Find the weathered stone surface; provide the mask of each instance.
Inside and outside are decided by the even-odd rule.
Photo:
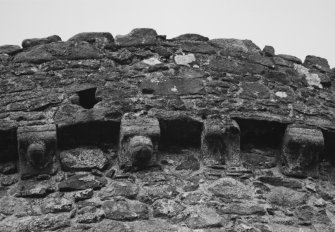
[[[58,42],[42,45],[36,46],[27,51],[22,52],[15,56],[14,62],[19,62],[37,63],[37,64],[58,59],[78,60],[81,59],[98,59],[102,57],[98,50],[89,44],[85,42],[76,43],[70,42]]]
[[[49,43],[62,41],[60,37],[57,35],[53,35],[45,38],[38,38],[26,39],[22,41],[22,47],[26,49],[27,48],[33,47],[38,45],[49,44]]]
[[[285,54],[278,54],[278,56],[286,60],[293,62],[293,63],[302,64],[302,63],[301,59],[298,58],[294,56]]]
[[[268,184],[275,186],[280,186],[295,189],[302,189],[303,185],[302,182],[298,181],[299,180],[285,178],[276,176],[260,176],[259,179],[261,181]]]
[[[220,117],[208,119],[204,122],[204,126],[201,138],[201,147],[203,154],[204,162],[210,165],[217,164],[226,164],[230,166],[238,166],[241,164],[240,151],[240,129],[237,123],[230,119],[221,119]]]
[[[55,195],[57,196],[52,196],[45,199],[42,206],[42,211],[44,214],[51,213],[69,212],[71,211],[73,207],[72,203],[69,199],[62,197]]]
[[[103,190],[99,196],[103,199],[109,199],[114,197],[121,196],[130,199],[135,199],[137,196],[139,192],[139,188],[137,184],[134,184],[129,182],[113,181],[112,183],[105,188]]]
[[[104,42],[109,43],[114,42],[114,39],[111,33],[107,32],[83,32],[75,35],[68,39],[68,41],[76,41],[80,42],[81,41],[85,41],[91,43],[101,40]]]
[[[269,202],[276,205],[281,206],[297,207],[297,206],[305,204],[308,199],[308,194],[301,192],[300,192],[283,187],[279,187],[272,189],[270,193],[268,194],[268,198]]]
[[[263,51],[266,56],[273,57],[275,54],[275,49],[271,46],[266,45],[263,49],[262,51]]]
[[[252,194],[244,184],[232,178],[228,177],[226,178],[222,178],[214,182],[208,189],[213,195],[224,199],[225,200],[230,201],[234,199],[250,199],[252,195]]]
[[[321,67],[330,68],[329,64],[328,63],[327,59],[315,56],[309,55],[307,56],[306,57],[304,62],[304,66],[308,67],[312,67],[316,65],[320,65]]]
[[[190,95],[201,94],[201,95],[205,94],[205,88],[201,79],[193,79],[171,78],[163,78],[163,79],[155,81],[151,80],[147,80],[142,82],[141,84],[142,92],[157,95]]]
[[[44,197],[49,194],[57,190],[54,182],[50,180],[37,180],[39,181],[33,180],[24,180],[26,181],[21,181],[18,185],[16,191],[15,196],[20,197]]]
[[[235,55],[239,53],[259,53],[261,49],[250,40],[227,39],[213,39],[209,42],[213,45],[223,50],[223,53],[229,55]]]
[[[196,207],[192,212],[190,216],[186,221],[187,226],[192,229],[199,229],[214,228],[218,228],[222,227],[225,221],[216,212],[216,211],[210,208],[202,207]]]
[[[181,164],[176,167],[176,170],[191,170],[195,171],[200,169],[200,165],[199,161],[195,156],[191,155],[190,155],[186,157],[185,160],[180,163]]]
[[[102,207],[105,212],[106,216],[106,218],[121,221],[125,221],[142,220],[149,219],[149,210],[147,205],[137,201],[127,200],[123,198],[114,198],[114,199],[107,201],[103,203]]]
[[[21,51],[22,50],[20,46],[16,45],[3,45],[1,46],[0,47],[0,54],[4,54],[13,55]]]
[[[185,40],[194,41],[200,41],[205,42],[209,40],[209,38],[198,34],[186,33],[188,34],[183,34],[178,36],[171,39],[173,41],[181,41]]]
[[[64,170],[75,171],[86,171],[94,169],[98,169],[101,170],[105,168],[108,163],[107,155],[102,151],[100,149],[92,148],[77,148],[75,149],[68,150],[60,152],[60,159],[62,167]]]
[[[147,28],[136,28],[138,29],[133,29],[129,34],[125,35],[118,35],[115,37],[115,41],[116,45],[128,47],[129,46],[143,46],[152,45],[156,43],[157,32],[155,30]]]
[[[60,191],[72,191],[83,190],[92,188],[93,189],[99,189],[105,186],[107,182],[106,178],[102,178],[87,174],[79,174],[70,177],[65,180],[62,181],[58,186]]]
[[[319,156],[324,147],[324,138],[322,132],[318,129],[302,127],[298,125],[292,125],[287,128],[286,131],[283,144],[281,158],[282,170],[286,175],[291,176],[300,177],[313,176],[317,175],[318,164]]]
[[[186,207],[177,202],[172,200],[166,199],[160,199],[156,201],[155,201],[153,205],[153,213],[154,217],[166,218],[170,218],[175,216],[182,212],[185,208]]]

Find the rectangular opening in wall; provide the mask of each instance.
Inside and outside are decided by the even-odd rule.
[[[161,133],[160,142],[159,148],[164,150],[170,148],[174,147],[187,148],[200,148],[201,142],[201,135],[203,123],[186,116],[185,117],[169,118],[163,119],[159,119]]]
[[[335,166],[335,131],[323,130],[324,142],[324,151],[320,157],[320,162],[328,162],[331,166]]]
[[[96,122],[92,122],[76,124],[65,126],[59,127],[58,132],[58,142],[60,149],[68,149],[77,147],[82,146],[86,146],[90,145],[95,146],[100,146],[104,145],[117,146],[120,128],[120,122],[112,121],[106,121],[102,122],[97,120]]]
[[[9,129],[7,130],[0,130],[0,163],[6,163],[4,162],[14,161],[18,160],[17,145],[16,129]]]
[[[240,134],[241,156],[245,164],[250,167],[257,168],[271,168],[277,166],[277,158],[280,153],[283,140],[285,132],[287,125],[279,122],[262,120],[249,119],[235,118],[240,128]]]

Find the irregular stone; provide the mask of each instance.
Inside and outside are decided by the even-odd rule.
[[[120,221],[124,221],[143,220],[149,219],[149,210],[147,205],[137,201],[133,201],[122,198],[114,198],[114,199],[106,201],[103,203],[102,207],[105,213],[106,217],[106,218]]]
[[[45,38],[38,38],[26,39],[22,41],[22,47],[26,49],[27,48],[33,47],[39,45],[49,44],[49,43],[62,41],[60,37],[57,35],[53,35]]]
[[[209,38],[207,37],[202,36],[198,34],[195,34],[190,33],[186,34],[183,34],[178,36],[171,39],[173,41],[181,41],[185,40],[192,41],[198,41],[205,42],[209,40]]]
[[[86,206],[78,210],[77,213],[76,222],[81,223],[96,223],[102,220],[105,215],[103,210],[95,207],[90,206]]]
[[[42,126],[20,127],[18,130],[18,142],[20,175],[22,179],[25,179],[34,176],[44,174],[48,175],[53,174],[57,171],[58,167],[57,144],[56,125],[44,125]]]
[[[0,47],[0,54],[3,54],[14,55],[21,51],[22,50],[20,46],[16,45],[3,45],[1,46]]]
[[[216,49],[212,46],[209,44],[205,42],[193,41],[183,41],[180,46],[183,51],[192,53],[209,54],[214,54],[216,53]]]
[[[96,169],[103,170],[109,162],[105,153],[99,149],[93,148],[86,148],[80,147],[82,148],[77,148],[69,150],[62,151],[60,154],[60,159],[62,167],[64,170],[73,171],[88,171],[94,169]]]
[[[318,176],[318,164],[319,156],[322,151],[324,147],[324,138],[322,132],[318,129],[305,127],[297,125],[292,125],[287,127],[284,138],[281,157],[282,171],[285,175],[296,177]]]
[[[12,174],[17,172],[17,170],[16,163],[14,162],[8,162],[4,163],[0,163],[0,173],[7,175],[8,174]]]
[[[57,59],[48,51],[47,50],[44,45],[39,45],[41,46],[36,46],[29,50],[24,52],[19,53],[19,54],[14,57],[14,62],[23,63],[23,62],[32,63],[38,64],[54,60],[55,59]]]
[[[157,200],[160,199],[174,199],[179,193],[177,190],[176,186],[173,186],[169,184],[162,184],[160,185],[152,186],[148,187],[144,187],[139,193],[137,198],[141,201],[147,203],[152,203]]]
[[[274,186],[280,186],[295,189],[302,189],[303,185],[303,183],[299,181],[294,179],[290,179],[277,176],[262,176],[258,178],[258,179],[263,182]]]
[[[124,48],[121,49],[115,52],[107,53],[107,57],[121,64],[127,64],[131,63],[133,56],[133,55],[128,49]]]
[[[160,129],[158,119],[144,115],[129,114],[125,114],[121,121],[121,130],[120,134],[119,147],[120,151],[118,156],[121,168],[128,168],[135,167],[142,168],[158,164],[159,160],[158,153],[158,144],[160,137]]]
[[[189,228],[194,229],[217,228],[222,227],[224,224],[224,219],[219,216],[214,209],[205,207],[196,207],[191,213],[190,217],[186,220],[186,223]]]
[[[102,57],[99,51],[91,45],[86,42],[72,43],[74,42],[57,42],[33,47],[28,51],[22,52],[15,56],[14,61],[20,63],[25,62],[38,64],[57,59],[79,60],[80,59],[98,59]]]
[[[34,216],[20,218],[16,220],[7,220],[0,222],[0,231],[5,232],[12,232],[33,231],[39,232],[48,231],[54,231],[59,229],[63,229],[70,226],[70,218],[66,215],[62,214],[60,215],[50,214],[46,214],[48,215],[38,216],[40,217]]]
[[[133,46],[145,46],[152,45],[156,44],[157,40],[156,41],[157,33],[155,30],[147,28],[136,28],[138,29],[133,29],[129,34],[125,35],[118,35],[115,37],[115,41],[116,45],[124,47]]]
[[[61,181],[58,186],[60,191],[73,191],[89,189],[99,189],[105,186],[107,182],[108,181],[104,178],[97,177],[89,174],[78,174],[70,177],[65,180]]]
[[[222,49],[224,54],[231,55],[233,55],[241,53],[259,53],[261,49],[250,40],[229,39],[212,39],[211,41],[210,39],[210,44]]]
[[[134,184],[129,182],[113,181],[112,183],[105,188],[100,192],[99,197],[103,199],[109,199],[117,196],[121,196],[130,199],[135,199],[139,192],[139,188],[137,184]]]
[[[177,166],[175,170],[191,170],[195,171],[200,169],[200,164],[198,159],[194,156],[192,155],[188,155],[190,156],[187,156],[185,160],[184,160]]]
[[[282,232],[297,232],[295,231],[304,232],[314,232],[314,230],[308,227],[300,226],[298,227],[289,225],[277,224],[272,224],[271,227],[271,231]]]
[[[76,202],[78,201],[87,200],[85,199],[90,199],[93,195],[94,192],[93,189],[87,189],[85,190],[79,191],[74,193],[73,196],[73,197]]]
[[[163,232],[174,232],[178,231],[183,232],[191,232],[187,230],[179,230],[179,227],[175,225],[170,224],[163,220],[156,220],[158,219],[154,220],[136,221],[131,222],[127,222],[127,225],[130,226],[131,232],[158,232],[156,231]],[[125,230],[125,232],[128,232],[128,230]]]
[[[308,199],[308,194],[283,187],[275,187],[277,188],[272,188],[270,193],[267,196],[270,203],[280,206],[289,207],[296,207],[300,205],[302,205],[306,203]]]
[[[214,182],[210,185],[208,189],[213,195],[221,198],[227,201],[231,201],[235,199],[250,199],[252,195],[252,194],[248,188],[242,183],[230,177],[226,177],[218,180]]]
[[[305,66],[295,64],[294,67],[294,68],[298,73],[299,75],[303,76],[306,80],[309,86],[315,86],[319,88],[322,88],[320,76],[319,78],[318,74],[310,73],[308,68],[303,67]]]
[[[270,93],[268,88],[264,85],[259,83],[255,83],[245,82],[241,84],[242,92],[240,95],[242,98],[255,99],[266,99],[270,97]]]
[[[285,54],[278,54],[278,56],[284,59],[292,62],[298,64],[302,64],[302,60],[294,56]]]
[[[196,59],[194,55],[195,54],[189,53],[191,54],[181,55],[176,55],[174,58],[174,60],[177,65],[180,65],[191,66],[189,65],[196,61]]]
[[[210,165],[219,164],[226,164],[230,166],[238,166],[241,164],[240,151],[240,129],[238,125],[235,121],[230,119],[212,118],[207,118],[204,123],[201,139],[201,147],[205,163]]]
[[[42,211],[42,212],[46,214],[49,213],[56,213],[65,212],[69,212],[72,210],[73,206],[71,201],[70,200],[63,197],[60,197],[57,196],[53,197],[49,197],[43,200]]]
[[[305,66],[311,68],[315,65],[321,65],[319,66],[324,67],[330,69],[330,67],[328,63],[327,59],[315,56],[309,55],[308,56],[307,55],[303,64]]]
[[[134,230],[129,226],[123,223],[117,221],[106,219],[99,223],[93,224],[92,225],[91,230],[90,228],[89,232],[112,232],[110,231],[117,232],[134,232]],[[81,232],[83,230],[81,230],[77,232]],[[68,232],[73,232],[72,230]]]
[[[155,201],[153,205],[152,204],[153,210],[153,216],[155,217],[166,218],[170,218],[175,216],[182,212],[186,208],[179,203],[175,201],[167,199],[160,199],[156,201]]]
[[[259,205],[249,204],[244,204],[232,203],[220,209],[219,212],[223,214],[227,214],[246,215],[265,215],[266,213],[266,212],[265,208]]]
[[[262,152],[256,151],[246,152],[244,151],[241,155],[242,160],[244,165],[245,166],[249,168],[254,168],[265,169],[272,168],[277,166],[277,159],[276,155],[278,154],[273,154],[272,152],[266,153],[268,152]]]
[[[10,186],[18,182],[18,180],[16,176],[0,176],[0,185],[3,186]]]
[[[111,33],[107,32],[82,32],[84,33],[79,33],[75,35],[68,39],[68,41],[79,41],[77,42],[85,41],[89,43],[93,43],[99,40],[101,40],[106,43],[110,43],[114,42],[114,39]]]
[[[264,50],[262,50],[265,55],[271,57],[273,57],[275,54],[275,49],[271,46],[266,45],[263,49]]]
[[[22,181],[18,184],[17,189],[15,195],[18,197],[38,197],[36,198],[44,197],[49,194],[55,191],[56,190],[56,186],[55,186],[53,181],[49,180],[25,180],[27,181]]]
[[[191,78],[189,79],[198,78],[204,78],[209,75],[207,74],[203,71],[199,69],[189,67],[185,66],[180,66],[179,70],[178,71],[178,76],[180,76],[182,78]]]
[[[280,83],[284,85],[288,85],[290,83],[290,79],[288,75],[284,72],[280,71],[270,71],[266,74],[266,78],[273,81]]]

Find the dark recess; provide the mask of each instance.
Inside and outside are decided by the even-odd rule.
[[[83,123],[66,126],[60,127],[58,130],[58,143],[60,148],[63,149],[75,148],[81,145],[89,145],[100,146],[108,144],[111,145],[116,146],[118,142],[119,133],[120,129],[120,122],[112,121],[107,122],[95,122]]]
[[[79,97],[79,102],[80,106],[81,106],[86,109],[90,109],[94,107],[94,105],[98,103],[95,96],[96,90],[96,88],[92,88],[84,90],[77,92],[77,93]]]
[[[183,148],[190,147],[200,147],[201,143],[201,135],[203,124],[190,118],[184,117],[185,118],[170,119],[166,120],[162,119],[159,120],[161,132],[160,142],[159,149],[166,149],[172,147],[179,147]]]
[[[235,119],[238,124],[240,128],[241,134],[241,150],[249,150],[253,148],[260,149],[268,149],[266,148],[275,149],[280,149],[281,147],[287,125],[282,123],[262,120],[246,119],[237,118]]]
[[[325,148],[323,153],[321,154],[320,159],[321,163],[323,161],[328,161],[333,167],[335,164],[335,131],[329,131],[323,130],[324,142],[324,144]]]
[[[4,163],[5,162],[18,160],[17,145],[16,129],[12,129],[8,130],[0,130],[0,163]]]

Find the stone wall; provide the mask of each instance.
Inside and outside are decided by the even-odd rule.
[[[218,231],[335,231],[334,162],[335,113],[334,82],[335,72],[324,58],[308,55],[303,63],[298,57],[276,53],[273,47],[267,46],[262,50],[250,40],[226,39],[212,39],[196,34],[185,34],[169,40],[152,29],[139,28],[126,35],[113,37],[110,33],[79,33],[65,42],[58,36],[23,40],[22,47],[8,44],[0,47],[0,231]]]

